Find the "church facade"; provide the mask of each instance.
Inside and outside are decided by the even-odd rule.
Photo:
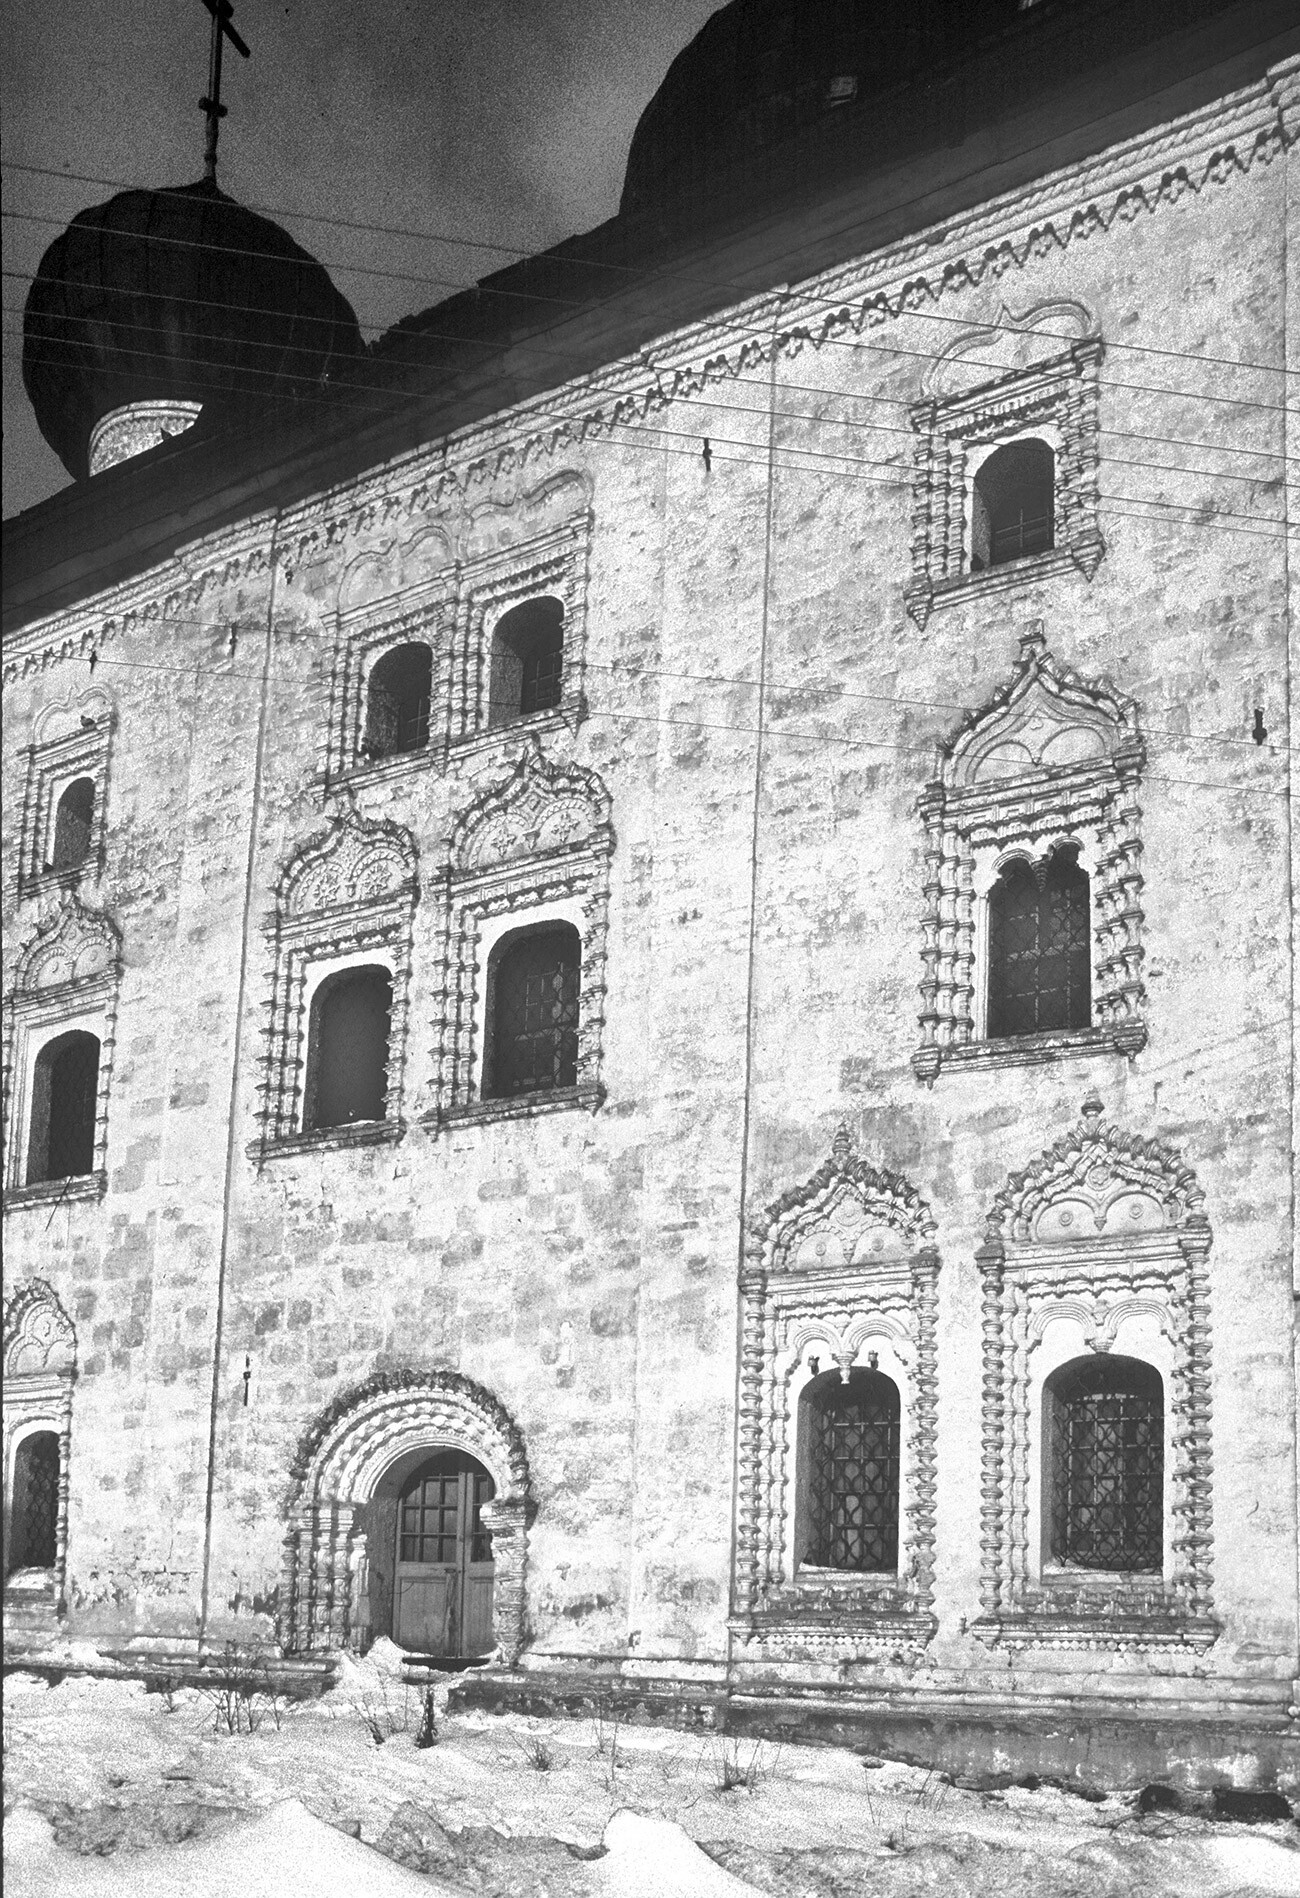
[[[599,1693],[760,1730],[901,1736],[938,1760],[1006,1758],[1064,1771],[1084,1729],[1105,1771],[1294,1781],[1298,1595],[1290,666],[1295,611],[1285,374],[1296,372],[1295,177],[1300,55],[1264,38],[1210,99],[1103,142],[875,245],[712,308],[636,349],[269,505],[203,510],[163,556],[14,615],[5,642],[5,1620],[18,1652],[176,1664],[240,1645],[307,1676],[384,1634],[422,1660],[483,1662],[472,1688],[485,1704],[556,1704]],[[88,478],[130,505],[131,464]]]

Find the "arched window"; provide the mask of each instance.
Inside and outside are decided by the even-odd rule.
[[[563,688],[564,612],[561,600],[547,596],[522,602],[505,613],[493,630],[490,667],[489,724],[496,725],[559,705]]]
[[[1138,1359],[1099,1355],[1067,1364],[1049,1377],[1045,1392],[1045,1462],[1050,1560],[1065,1566],[1125,1572],[1159,1572],[1163,1565],[1163,1388],[1158,1371]]]
[[[384,966],[365,966],[343,969],[325,978],[313,996],[309,1026],[304,1131],[320,1130],[353,1123],[383,1120],[386,1110],[390,1023],[392,1006],[392,973]]]
[[[432,677],[432,650],[426,643],[403,644],[387,652],[376,662],[369,676],[364,751],[374,759],[424,748],[428,744]]]
[[[54,1039],[39,1050],[34,1067],[27,1177],[28,1184],[72,1178],[93,1173],[98,1094],[100,1042],[93,1034],[76,1029]]]
[[[1057,849],[1048,860],[1031,864],[1017,857],[1004,866],[988,899],[988,1037],[996,1038],[1089,1027],[1091,1019],[1090,894],[1088,874],[1077,863],[1077,845]]]
[[[72,869],[84,862],[90,853],[93,828],[95,786],[93,778],[85,776],[76,779],[63,790],[56,805],[50,866],[56,870]]]
[[[1049,550],[1054,546],[1054,454],[1048,442],[1032,439],[1009,443],[993,451],[977,470],[973,483],[971,567],[973,572]]]
[[[56,1565],[60,1464],[59,1437],[52,1431],[37,1431],[22,1438],[15,1452],[6,1572],[31,1568],[52,1568]]]
[[[800,1559],[803,1564],[859,1572],[894,1572],[898,1564],[900,1401],[897,1385],[879,1371],[857,1369],[845,1383],[838,1371],[815,1378],[800,1395]]]
[[[572,1088],[577,1084],[578,1033],[582,943],[575,927],[557,922],[508,936],[496,946],[489,960],[483,1098],[505,1098],[538,1091]]]

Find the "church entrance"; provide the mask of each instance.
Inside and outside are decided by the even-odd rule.
[[[494,1495],[493,1479],[478,1461],[461,1450],[444,1450],[427,1457],[404,1481],[399,1495],[393,1607],[394,1639],[399,1646],[416,1653],[447,1658],[473,1658],[488,1654],[494,1646],[493,1613],[494,1566],[491,1531],[482,1520],[483,1507]]]

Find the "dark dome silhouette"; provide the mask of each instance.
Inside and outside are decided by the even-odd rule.
[[[639,122],[631,145],[621,204],[623,214],[670,203],[684,193],[743,167],[744,163],[833,112],[857,106],[956,58],[986,35],[1016,22],[1020,0],[910,0],[905,6],[878,0],[734,0],[716,12],[675,60]]]
[[[248,415],[270,402],[310,395],[363,349],[354,312],[318,262],[277,225],[237,204],[208,180],[187,187],[128,191],[80,213],[46,251],[28,294],[24,323],[23,376],[42,434],[75,479],[88,474],[91,433],[103,418],[142,404],[175,405],[183,428],[202,404],[205,428]],[[178,429],[164,425],[154,439]]]

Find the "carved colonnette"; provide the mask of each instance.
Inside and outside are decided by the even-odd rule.
[[[9,1581],[6,1558],[5,1608],[25,1610],[23,1621],[54,1624],[63,1611],[66,1588],[70,1450],[77,1344],[75,1328],[51,1285],[37,1277],[19,1288],[5,1308],[3,1331],[3,1453],[6,1551],[11,1536],[16,1452],[23,1439],[36,1432],[53,1432],[59,1443],[59,1471],[54,1566],[48,1571],[29,1571]]]
[[[327,790],[338,778],[364,770],[390,771],[427,763],[431,755],[436,758],[434,707],[445,705],[449,695],[452,647],[450,634],[455,620],[456,573],[450,565],[427,580],[379,603],[365,603],[339,612],[320,775]],[[431,649],[432,669],[429,745],[373,761],[365,751],[368,685],[375,663],[386,653],[405,644],[426,644]]]
[[[18,957],[11,989],[5,1003],[4,1063],[5,1179],[7,1205],[14,1206],[30,1200],[99,1197],[105,1191],[109,1100],[122,960],[122,940],[117,924],[106,912],[83,905],[75,891],[69,891],[58,909],[47,914]],[[25,1185],[26,1146],[30,1130],[34,1062],[39,1049],[56,1034],[80,1028],[96,1034],[100,1046],[91,1173],[61,1180]]]
[[[1131,1057],[1145,1045],[1140,782],[1146,759],[1135,706],[1104,684],[1086,681],[1052,659],[1039,621],[1023,636],[1013,678],[940,747],[939,771],[917,806],[926,831],[919,1049],[913,1055],[914,1072],[928,1085],[951,1064],[986,1067],[1047,1060],[1072,1052],[1111,1047]],[[986,962],[986,898],[1002,865],[1017,854],[1039,864],[1061,843],[1076,843],[1090,876],[1093,937],[1091,1027],[989,1039],[983,1033],[980,1002]]]
[[[1212,1611],[1212,1468],[1208,1259],[1212,1235],[1197,1178],[1172,1149],[1104,1123],[1102,1102],[1094,1092],[1084,1102],[1080,1123],[1008,1183],[992,1204],[977,1259],[982,1285],[981,1615],[975,1633],[1001,1646],[1105,1650],[1160,1647],[1205,1649],[1220,1633]],[[1113,1351],[1155,1366],[1165,1387],[1166,1436],[1162,1574],[1115,1575],[1055,1567],[1048,1557],[1044,1525],[1044,1388],[1051,1371],[1087,1355]]]
[[[110,695],[98,685],[80,692],[74,685],[60,702],[47,704],[35,716],[27,759],[14,896],[19,900],[30,899],[101,874],[105,862],[107,797],[111,743],[116,720]],[[81,776],[95,782],[94,809],[89,851],[81,862],[60,870],[51,864],[57,803],[61,789]]]
[[[939,1262],[931,1211],[907,1181],[856,1156],[849,1130],[841,1128],[827,1161],[810,1179],[773,1203],[749,1233],[740,1284],[742,1308],[736,1553],[732,1625],[741,1659],[772,1662],[841,1661],[920,1651],[936,1631],[933,1612],[937,1397],[937,1301]],[[800,1572],[794,1551],[798,1394],[824,1362],[836,1365],[845,1381],[856,1364],[882,1369],[899,1387],[902,1422],[897,1573]]]
[[[391,822],[366,820],[350,809],[292,856],[279,879],[275,909],[266,927],[275,954],[269,977],[257,1136],[248,1153],[260,1161],[274,1152],[398,1137],[403,1130],[402,1107],[411,967],[413,914],[418,895],[416,847],[408,832]],[[392,968],[392,989],[385,1119],[311,1133],[301,1131],[306,1072],[308,983],[314,966],[370,953]]]
[[[914,404],[909,413],[917,437],[914,453],[912,577],[903,592],[908,612],[922,629],[935,606],[974,587],[997,589],[1074,566],[1091,580],[1106,550],[1098,521],[1100,452],[1098,380],[1104,345],[1095,337],[1079,341],[1062,353],[964,393]],[[1052,551],[979,572],[972,572],[967,541],[971,451],[1028,433],[1042,433],[1055,447],[1055,531]]]
[[[581,766],[548,762],[535,739],[522,751],[512,771],[482,790],[454,823],[446,871],[440,963],[434,1000],[434,1102],[428,1118],[433,1124],[474,1114],[530,1115],[552,1105],[598,1106],[603,1097],[600,1075],[605,1008],[610,862],[614,845],[609,794],[597,774]],[[481,1058],[484,962],[480,937],[494,919],[517,916],[522,924],[557,916],[579,919],[582,945],[576,1087],[554,1095],[530,1094],[507,1100],[478,1101],[476,1074]]]
[[[280,1640],[285,1655],[323,1653],[357,1645],[368,1629],[367,1507],[385,1473],[402,1457],[419,1450],[459,1449],[476,1458],[489,1472],[496,1492],[482,1515],[492,1534],[494,1635],[499,1656],[512,1666],[525,1643],[527,1534],[536,1511],[524,1442],[518,1426],[493,1395],[459,1372],[409,1369],[378,1374],[337,1397],[304,1432],[292,1462],[282,1571]]]

